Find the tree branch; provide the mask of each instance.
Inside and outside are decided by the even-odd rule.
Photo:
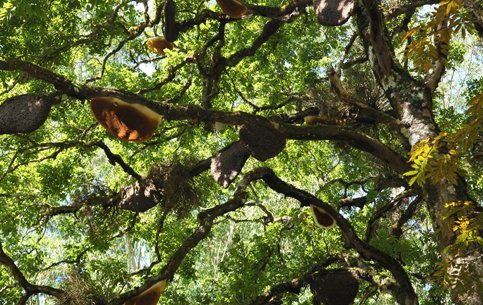
[[[236,52],[232,55],[226,59],[226,66],[231,67],[236,66],[240,61],[249,56],[253,56],[258,49],[274,34],[278,31],[278,29],[285,23],[279,20],[272,20],[264,25],[262,32],[253,42],[251,46],[242,49]]]
[[[53,85],[56,89],[72,96],[76,98],[83,98],[83,96],[79,94],[77,89],[71,81],[67,79],[63,76],[41,67],[35,64],[25,61],[14,59],[11,60],[7,61],[0,60],[0,70],[11,71],[20,71],[25,73],[37,79],[44,81]]]
[[[299,277],[283,283],[274,286],[266,293],[262,295],[256,297],[249,305],[262,305],[279,304],[274,302],[274,301],[279,299],[282,295],[288,292],[293,293],[299,294],[302,287],[307,286],[307,279],[315,272],[319,270],[323,270],[327,267],[335,263],[343,261],[342,257],[334,256],[328,258],[322,263],[312,267],[310,270],[303,275]]]
[[[27,294],[22,297],[18,304],[24,304],[28,299],[32,295],[41,293],[54,296],[58,298],[64,294],[64,291],[48,286],[44,286],[34,285],[29,282],[21,271],[17,266],[13,260],[4,252],[2,243],[0,241],[0,263],[7,267],[12,275],[21,287],[25,290]]]
[[[97,142],[93,143],[88,145],[90,145],[100,147],[105,153],[111,165],[119,164],[124,171],[128,174],[135,178],[137,180],[141,180],[142,176],[135,172],[133,168],[131,167],[126,163],[124,161],[120,155],[112,153],[112,152],[106,144],[102,142]]]
[[[432,118],[432,93],[429,87],[412,77],[407,70],[404,70],[396,60],[394,54],[393,47],[384,21],[384,17],[379,8],[379,1],[373,0],[362,0],[360,5],[357,10],[357,21],[360,34],[363,39],[365,51],[372,65],[372,69],[375,75],[377,81],[383,90],[392,107],[397,113],[399,119],[406,130],[403,131],[407,138],[411,146],[432,134],[436,134],[436,127]]]
[[[402,228],[413,215],[417,208],[419,204],[423,201],[423,196],[419,196],[412,200],[412,201],[398,220],[397,223],[392,226],[391,229],[393,233],[396,237],[400,237],[402,234]]]
[[[333,209],[331,206],[305,191],[299,189],[281,180],[270,169],[265,169],[266,173],[262,178],[269,187],[276,191],[299,201],[302,206],[314,205],[323,209],[334,219],[341,230],[346,241],[358,252],[366,259],[373,260],[391,272],[397,283],[395,295],[400,304],[417,304],[417,296],[412,287],[411,283],[407,274],[398,261],[389,255],[373,247],[360,239],[349,222]]]
[[[109,303],[111,305],[118,305],[122,304],[127,300],[140,293],[155,283],[167,279],[171,279],[188,253],[199,244],[202,240],[208,236],[213,226],[215,219],[239,208],[243,207],[246,197],[246,190],[250,183],[261,178],[265,170],[257,169],[244,175],[240,181],[236,190],[232,198],[225,203],[203,211],[198,214],[199,226],[183,243],[171,256],[166,265],[162,269],[156,277],[146,280],[144,284],[132,291],[123,294]]]
[[[374,231],[376,222],[381,218],[388,212],[396,207],[396,205],[400,203],[401,201],[402,200],[407,199],[408,196],[412,195],[411,192],[404,192],[395,198],[384,205],[373,213],[370,219],[367,224],[365,239],[366,242],[370,242],[371,239]]]
[[[390,129],[395,130],[399,132],[399,122],[393,117],[383,112],[373,108],[369,106],[365,103],[356,97],[348,93],[343,86],[339,76],[333,68],[330,68],[327,72],[328,77],[332,88],[340,99],[344,102],[348,104],[356,106],[359,109],[366,112],[368,116],[380,123],[387,125]]]
[[[61,54],[75,47],[94,42],[98,43],[95,40],[101,31],[107,26],[115,23],[119,12],[122,7],[126,3],[121,3],[115,7],[110,17],[106,20],[94,26],[92,31],[88,34],[83,36],[79,39],[75,41],[66,41],[64,45],[47,54],[43,57],[43,61],[50,61],[56,58]]]
[[[267,17],[274,19],[286,19],[291,17],[289,16],[297,10],[302,10],[308,6],[313,4],[313,0],[298,0],[291,3],[287,5],[280,7],[273,7],[257,5],[253,5],[247,4],[247,6],[254,15],[257,15]]]
[[[0,61],[0,70],[20,70],[42,80],[53,84],[62,92],[78,99],[85,99],[102,96],[110,96],[119,98],[129,103],[139,103],[153,110],[169,120],[181,120],[186,119],[211,123],[218,122],[235,125],[254,125],[262,121],[275,126],[282,135],[289,139],[304,140],[341,140],[356,148],[372,154],[385,162],[392,168],[401,173],[406,171],[408,167],[404,159],[385,145],[365,135],[336,126],[295,126],[288,124],[280,124],[269,121],[263,117],[242,112],[225,112],[206,109],[196,106],[180,106],[169,103],[154,102],[143,97],[129,92],[119,90],[88,87],[76,88],[70,81],[59,75],[28,62],[14,61],[17,65],[8,62]],[[277,23],[268,27],[266,35],[277,29],[281,24]],[[234,63],[242,58],[235,54],[226,61]],[[259,42],[248,48],[250,50],[267,38],[262,34]]]
[[[325,126],[321,125],[311,126],[299,126],[283,125],[281,124],[279,129],[288,139],[303,140],[340,140],[355,148],[369,153],[383,161],[390,167],[400,173],[406,172],[409,168],[404,158],[403,158],[397,153],[385,145],[366,135],[338,126]]]
[[[386,16],[387,19],[392,19],[400,15],[405,14],[425,5],[439,4],[440,0],[412,0],[412,1],[403,5],[397,7],[391,10],[390,10]]]
[[[445,71],[448,58],[449,46],[450,41],[452,32],[448,26],[449,20],[449,16],[441,17],[440,23],[435,24],[433,31],[434,40],[436,51],[436,55],[433,61],[431,72],[427,76],[425,82],[429,89],[433,92],[435,91]],[[445,14],[442,12],[446,11],[446,6],[441,6],[438,10],[438,14]]]
[[[463,0],[462,3],[465,8],[468,12],[477,32],[481,40],[482,38],[483,40],[483,6],[482,6],[480,1],[478,0]]]

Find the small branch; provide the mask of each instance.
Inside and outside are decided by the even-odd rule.
[[[420,203],[422,202],[423,198],[422,196],[418,196],[412,201],[398,220],[396,224],[391,229],[394,235],[399,238],[402,234],[402,228],[413,215],[417,208]]]
[[[114,154],[105,143],[101,142],[96,142],[88,145],[91,146],[97,146],[101,148],[105,153],[111,165],[119,164],[124,171],[128,174],[135,178],[137,180],[141,180],[142,176],[137,173],[127,164],[124,161],[118,154]]]
[[[367,196],[361,196],[363,197],[351,198],[341,199],[339,202],[339,207],[350,207],[348,208],[357,207],[362,209],[365,206],[368,201],[368,200]]]
[[[296,11],[300,11],[313,4],[313,0],[298,0],[291,3],[285,6],[279,7],[273,7],[257,5],[253,5],[247,4],[248,9],[249,8],[253,15],[257,15],[274,19],[289,19],[291,15],[295,13]]]
[[[56,159],[59,154],[65,150],[76,146],[79,143],[75,141],[69,141],[65,142],[41,143],[33,143],[33,145],[24,148],[18,149],[15,153],[6,170],[0,177],[0,181],[6,177],[6,175],[16,170],[20,167],[33,163],[40,163],[46,160],[52,159]],[[14,165],[14,161],[18,158],[19,154],[24,153],[29,153],[33,154],[48,150],[54,148],[56,148],[54,152],[41,158],[33,160],[29,160],[18,163]]]
[[[228,215],[224,217],[226,219],[233,222],[234,223],[263,223],[264,218],[254,219],[237,219],[229,215]],[[220,222],[222,222],[221,220]]]
[[[50,61],[56,58],[61,54],[75,47],[94,42],[100,32],[107,26],[115,23],[116,19],[118,15],[119,11],[125,3],[124,2],[114,7],[113,12],[109,18],[103,22],[93,27],[93,29],[90,33],[75,41],[67,41],[65,45],[55,50],[48,54],[43,57],[43,61]]]
[[[263,295],[256,297],[254,301],[249,304],[252,305],[269,305],[282,304],[278,302],[283,294],[290,292],[291,293],[299,294],[302,287],[306,285],[302,278],[296,278],[289,281],[273,286],[268,292]]]
[[[125,44],[135,39],[140,36],[147,27],[151,25],[149,14],[149,8],[146,2],[144,2],[144,16],[145,20],[140,24],[130,30],[125,29],[122,25],[122,27],[128,35],[128,37],[120,41],[117,46],[106,55],[103,60],[100,75],[96,77],[87,80],[87,82],[91,82],[102,78],[105,72],[107,61],[124,47]],[[156,17],[160,17],[160,13],[159,8],[156,12]],[[124,3],[122,3],[117,6],[116,10],[120,8]],[[113,17],[114,19],[114,14]]]
[[[284,22],[277,20],[271,20],[264,25],[262,32],[253,42],[251,46],[242,49],[236,52],[228,58],[226,60],[226,67],[234,67],[246,57],[253,56],[260,47],[274,34],[280,29]]]
[[[26,305],[28,300],[29,300],[32,295],[31,293],[27,293],[23,295],[22,295],[18,302],[17,301],[16,305]]]
[[[202,11],[202,12],[191,19],[180,21],[178,24],[180,33],[185,32],[194,27],[202,24],[207,22],[210,19],[216,20],[222,22],[234,22],[238,21],[238,19],[234,19],[229,17],[222,13],[218,13],[207,9]]]
[[[276,105],[273,105],[259,106],[253,103],[247,99],[244,95],[237,87],[234,80],[228,72],[227,75],[233,88],[235,91],[243,101],[249,105],[254,109],[253,113],[257,113],[261,111],[274,110],[276,110],[282,108],[287,105],[295,101],[299,101],[302,99],[297,96],[293,95],[288,96],[284,101]],[[303,122],[303,118],[302,117],[301,122]]]
[[[62,264],[78,264],[83,256],[89,251],[93,249],[93,247],[88,247],[78,253],[75,259],[71,260],[64,260],[53,263],[48,266],[41,269],[39,270],[42,272],[46,271],[52,268]]]
[[[481,40],[483,40],[483,8],[481,4],[481,1],[477,0],[463,0],[462,3],[464,8],[466,9],[469,14],[470,20],[474,25],[477,32]]]
[[[7,167],[0,177],[0,181],[4,179],[8,173],[9,173],[15,170],[18,166],[13,166],[14,163],[18,156],[20,152],[20,150],[17,150],[12,158],[9,163]]]
[[[398,204],[403,200],[409,198],[407,197],[413,195],[412,191],[408,191],[401,194],[376,211],[371,217],[372,218],[368,221],[367,228],[365,237],[365,241],[368,242],[371,240],[373,233],[375,229],[375,225],[378,220],[383,217],[386,213],[395,208],[397,204]]]
[[[436,51],[436,56],[433,61],[431,72],[425,80],[426,85],[430,88],[431,92],[435,91],[445,71],[448,58],[449,47],[452,31],[448,26],[449,20],[448,16],[444,16],[439,23],[435,25],[434,32],[434,36]],[[440,10],[446,10],[445,6],[439,6],[438,14]]]
[[[348,69],[356,65],[364,63],[368,60],[368,57],[366,56],[361,56],[352,60],[342,63],[341,62],[340,69]]]
[[[407,9],[407,11],[403,14],[405,15],[401,23],[391,32],[390,36],[393,37],[397,34],[401,33],[402,32],[406,32],[410,29],[408,27],[410,22],[416,11],[416,7],[411,7]]]
[[[189,63],[194,61],[194,58],[190,57],[186,57],[183,61],[176,65],[170,68],[169,68],[167,76],[161,81],[155,85],[151,87],[139,90],[136,94],[143,95],[149,92],[155,91],[160,89],[165,85],[172,81],[175,78],[178,71],[179,70]]]
[[[363,185],[372,180],[380,178],[377,176],[368,176],[364,178],[359,180],[354,180],[348,181],[344,180],[341,178],[334,179],[327,182],[325,186],[327,187],[328,186],[338,183],[343,185],[345,190],[346,190],[350,187],[356,185],[360,186]]]
[[[213,44],[218,40],[218,44],[214,47],[213,53],[211,59],[211,64],[209,68],[205,70],[202,66],[200,61],[198,61],[198,65],[200,72],[203,76],[202,85],[201,106],[205,109],[211,109],[212,105],[211,101],[216,97],[219,91],[218,83],[222,73],[225,68],[225,58],[221,54],[221,50],[225,44],[225,30],[226,22],[220,22],[218,32],[206,45],[202,52],[203,58],[206,53],[207,49],[206,49],[209,45]]]
[[[345,59],[348,55],[354,43],[359,35],[357,32],[352,35],[344,50],[344,53],[341,59],[337,65],[336,64],[337,69],[336,70],[339,75],[341,72],[342,65]]]

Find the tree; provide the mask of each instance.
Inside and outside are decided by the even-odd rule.
[[[481,48],[483,6],[477,1],[448,0],[394,1],[318,1],[172,1],[43,1],[5,0],[0,9],[0,73],[1,85],[0,126],[0,303],[11,304],[123,304],[153,287],[160,287],[161,304],[349,304],[355,296],[360,304],[481,304],[483,287],[482,245],[482,148],[483,88]],[[334,228],[317,228],[310,210],[319,211],[318,222]],[[149,129],[143,129],[149,119],[155,118]],[[158,125],[153,138],[149,131]]]

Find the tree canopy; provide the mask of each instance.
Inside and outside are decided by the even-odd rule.
[[[0,304],[129,304],[370,304],[483,304],[483,241],[482,237],[483,165],[482,125],[483,117],[483,4],[476,0],[189,0],[48,0],[2,0],[0,12]]]

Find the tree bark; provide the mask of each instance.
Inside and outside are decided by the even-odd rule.
[[[378,1],[372,0],[363,0],[357,11],[357,20],[360,34],[363,39],[366,53],[372,65],[373,72],[386,97],[396,112],[403,126],[401,131],[407,138],[412,147],[422,140],[429,138],[433,139],[440,133],[432,113],[433,90],[425,84],[411,76],[407,71],[402,68],[395,58],[391,41],[385,26],[384,17],[378,7]],[[466,183],[460,176],[456,184],[452,184],[446,178],[439,181],[427,181],[421,190],[429,211],[443,263],[446,268],[446,273],[449,277],[450,288],[455,304],[470,305],[482,304],[483,270],[482,264],[483,252],[481,247],[471,246],[462,249],[458,248],[457,254],[447,250],[453,246],[458,234],[452,228],[457,220],[455,215],[449,218],[445,216],[446,204],[455,203],[471,202],[473,206],[470,210],[480,210],[467,194]],[[471,220],[477,217],[469,212],[466,216]]]

